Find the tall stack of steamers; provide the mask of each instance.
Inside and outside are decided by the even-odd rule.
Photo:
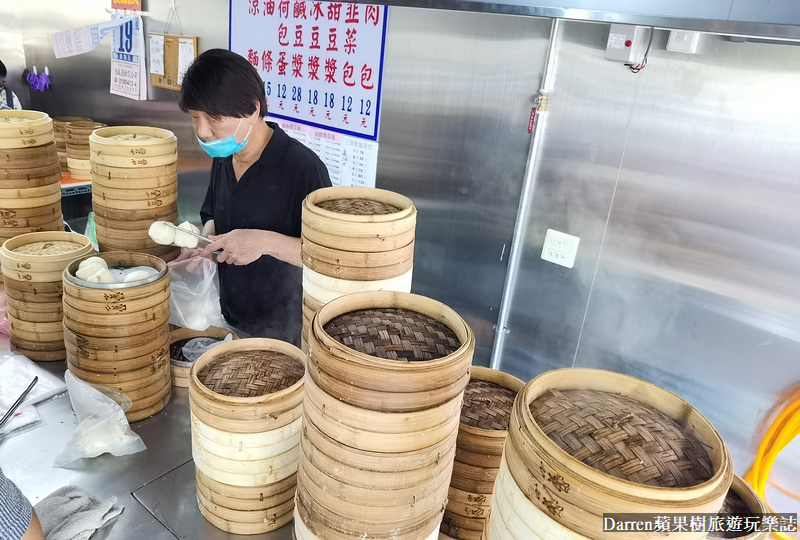
[[[433,299],[410,294],[416,215],[413,202],[399,194],[375,189],[327,188],[310,194],[303,204],[303,349],[270,339],[240,339],[214,347],[192,363],[188,378],[197,500],[202,515],[216,527],[235,534],[265,533],[292,521],[297,540],[418,540],[605,539],[603,514],[717,513],[722,508],[764,513],[764,503],[734,474],[730,455],[717,431],[698,411],[676,395],[633,377],[599,370],[569,369],[546,372],[526,384],[504,373],[471,366],[476,337],[458,313]],[[152,221],[177,221],[176,142],[173,133],[155,128],[100,128],[87,136],[101,264],[111,269],[146,265],[155,272],[148,278],[128,283],[89,283],[75,275],[92,250],[81,235],[31,230],[61,228],[59,159],[50,119],[40,112],[0,112],[0,217],[7,240],[0,250],[0,261],[6,282],[12,344],[36,360],[66,358],[71,372],[84,381],[122,391],[133,402],[126,416],[133,422],[159,412],[170,399],[169,275],[165,263],[177,250],[148,244],[147,231]],[[704,539],[706,532],[670,532],[677,539]],[[636,538],[655,539],[661,533],[647,531]],[[741,537],[762,540],[762,534]]]

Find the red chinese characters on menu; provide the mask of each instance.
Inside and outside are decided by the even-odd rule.
[[[381,69],[387,8],[376,5],[306,0],[232,0],[231,31],[231,49],[245,57],[260,73],[264,80],[269,104],[274,112],[318,125],[374,137],[377,118]]]

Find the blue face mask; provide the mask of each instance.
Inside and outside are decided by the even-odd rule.
[[[239,123],[233,134],[220,139],[204,142],[197,137],[199,144],[208,155],[213,158],[225,158],[231,156],[245,148],[248,142],[248,138],[253,125],[251,125],[245,138],[240,144],[235,141],[235,135],[241,125],[241,118]]]

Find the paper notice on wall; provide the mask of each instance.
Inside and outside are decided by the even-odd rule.
[[[361,138],[346,135],[282,119],[269,117],[268,120],[275,122],[291,137],[301,142],[315,152],[326,166],[333,186],[375,187],[376,182],[378,143]]]
[[[149,34],[149,42],[150,74],[164,75],[164,36],[156,34]]]
[[[121,25],[134,19],[132,15],[108,21],[55,33],[52,37],[54,54],[56,58],[63,58],[83,54],[95,49],[106,35],[112,32]]]
[[[114,29],[113,36],[111,59],[111,70],[110,93],[136,100],[147,100],[147,83],[145,63],[145,51],[142,18],[137,16]]]
[[[179,85],[182,85],[183,79],[189,67],[195,58],[195,39],[186,39],[182,38],[179,39],[178,62],[178,70],[177,81]]]

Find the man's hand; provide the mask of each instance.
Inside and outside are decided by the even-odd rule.
[[[228,233],[220,235],[213,235],[209,237],[214,242],[203,249],[202,255],[207,256],[218,250],[222,251],[217,255],[217,262],[238,265],[236,266],[247,265],[257,260],[262,256],[270,253],[270,245],[274,240],[274,232],[255,229],[236,229]]]
[[[217,257],[217,262],[238,265],[248,265],[259,259],[261,256],[268,255],[298,267],[302,265],[300,250],[300,239],[287,236],[271,231],[255,229],[236,229],[231,232],[215,236],[208,236],[214,242],[203,249],[201,256],[208,256],[215,251],[221,250]]]

